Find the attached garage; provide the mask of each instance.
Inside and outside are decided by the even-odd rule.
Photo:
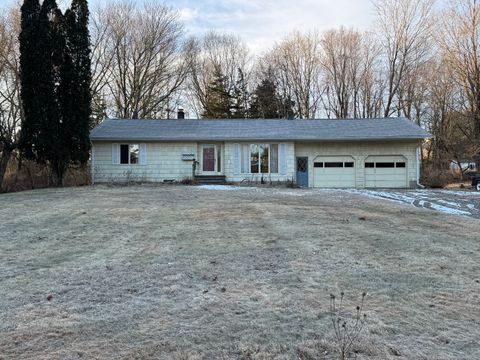
[[[322,156],[314,159],[313,166],[313,187],[319,187],[344,188],[355,187],[356,180],[355,171],[355,160],[350,156]]]
[[[403,156],[397,155],[395,156],[368,156],[365,160],[365,188],[407,188],[407,159]]]

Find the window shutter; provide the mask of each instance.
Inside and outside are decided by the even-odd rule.
[[[234,160],[233,158],[234,164],[234,173],[235,175],[239,175],[240,174],[241,162],[241,155],[240,144],[234,144]]]
[[[279,152],[278,156],[279,168],[279,174],[282,175],[286,175],[286,144],[282,143],[280,144],[279,145]]]
[[[147,165],[147,145],[145,144],[140,144],[139,154],[140,158],[140,165]]]
[[[112,164],[117,165],[115,164],[120,164],[120,145],[116,143],[113,143],[112,146]]]
[[[244,144],[242,147],[242,159],[243,157],[242,166],[242,173],[250,173],[250,145],[248,144]]]

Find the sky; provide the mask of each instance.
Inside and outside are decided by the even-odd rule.
[[[271,47],[276,41],[280,41],[284,36],[294,30],[307,31],[315,28],[321,31],[342,25],[362,30],[368,29],[374,17],[373,12],[372,0],[214,0],[167,0],[161,1],[171,7],[178,9],[181,17],[184,22],[187,33],[192,34],[201,34],[211,30],[238,34],[250,47],[254,53],[261,53]],[[14,5],[18,0],[0,0],[0,9]],[[90,7],[110,0],[90,0]],[[56,0],[63,7],[69,4],[70,0]]]
[[[258,53],[266,50],[293,30],[308,31],[314,29],[323,30],[342,25],[362,30],[368,29],[374,18],[372,0],[235,0],[166,0],[167,5],[178,8],[183,19],[188,32],[194,34],[202,33],[212,29],[221,32],[235,33],[245,40],[252,50]]]

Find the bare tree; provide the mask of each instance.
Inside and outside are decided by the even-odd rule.
[[[360,56],[362,60],[361,62],[360,77],[358,87],[358,94],[356,97],[356,109],[355,113],[357,117],[366,118],[374,118],[383,116],[382,108],[383,104],[383,98],[386,86],[386,82],[382,72],[382,66],[380,58],[381,51],[381,47],[375,40],[371,33],[364,33],[362,37],[362,44]]]
[[[445,57],[445,62],[451,71],[453,78],[460,89],[464,101],[460,102],[461,106],[457,109],[457,116],[464,117],[466,121],[458,121],[459,126],[463,125],[462,130],[470,142],[472,147],[469,153],[476,158],[477,164],[480,165],[480,3],[476,0],[460,0],[451,3],[450,7],[445,12],[442,17],[444,20],[442,24],[443,31],[440,40],[441,47]]]
[[[358,111],[358,104],[360,96],[360,85],[362,81],[362,72],[368,70],[363,67],[362,51],[363,46],[362,36],[359,32],[341,27],[338,29],[333,29],[325,32],[322,37],[321,41],[322,49],[322,61],[323,77],[326,101],[325,102],[327,113],[332,112],[338,118],[358,117],[361,115]]]
[[[112,73],[111,68],[113,64],[115,56],[115,52],[112,46],[110,35],[110,22],[108,15],[103,6],[98,6],[91,12],[89,28],[91,39],[91,55],[92,59],[91,64],[92,79],[91,83],[92,105],[92,114],[93,120],[92,125],[98,124],[106,115],[107,109],[109,105],[108,88],[108,84],[112,79]]]
[[[321,92],[319,80],[321,68],[320,53],[320,36],[318,32],[312,32],[304,34],[295,31],[274,47],[272,51],[266,55],[266,60],[274,70],[277,86],[284,98],[290,97],[295,103],[296,115],[300,118],[311,118],[315,117],[320,106]]]
[[[0,189],[1,189],[7,166],[12,155],[16,149],[18,144],[18,140],[17,135],[20,128],[22,116],[20,97],[19,51],[18,46],[18,35],[20,31],[20,15],[17,9],[11,9],[4,15],[0,17],[0,149],[1,153],[0,160]]]
[[[403,81],[413,76],[414,69],[428,57],[431,43],[431,36],[433,8],[433,0],[377,0],[375,6],[377,17],[378,31],[385,54],[387,84],[384,107],[384,116],[388,117],[394,113],[402,111],[402,101],[403,93],[400,93]]]
[[[92,89],[99,94],[107,87],[109,99],[112,103],[115,115],[124,118],[154,118],[162,116],[169,116],[171,99],[180,88],[186,77],[188,69],[186,58],[188,46],[183,40],[183,27],[179,21],[177,12],[170,8],[156,2],[146,3],[138,6],[131,2],[115,2],[102,9],[103,15],[92,24],[95,29],[94,56],[94,72],[96,76]]]
[[[195,37],[191,39],[193,49],[188,59],[190,72],[188,82],[188,89],[185,93],[190,105],[198,117],[206,107],[206,99],[207,89],[214,77],[216,71],[226,77],[226,87],[232,90],[235,85],[239,71],[245,76],[245,80],[248,82],[250,71],[250,58],[248,46],[239,37],[229,34],[223,34],[212,31],[201,37]]]

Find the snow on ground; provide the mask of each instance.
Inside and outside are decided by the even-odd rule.
[[[268,192],[275,195],[286,196],[307,197],[320,192],[332,197],[342,197],[346,194],[354,194],[377,199],[387,200],[445,213],[452,215],[465,216],[480,218],[480,192],[454,190],[434,190],[430,189],[408,190],[398,190],[388,189],[382,190],[360,189],[297,189],[241,186],[221,185],[199,185],[197,188],[209,190],[215,190],[228,191],[241,190],[261,192]]]
[[[385,199],[397,202],[409,204],[416,207],[429,209],[442,212],[453,215],[469,216],[478,217],[480,212],[480,205],[474,203],[478,198],[479,193],[468,191],[430,190],[425,189],[419,190],[385,190],[381,191],[362,189],[348,189],[347,192],[379,199]]]
[[[226,185],[198,185],[197,188],[211,190],[222,190],[229,191],[234,190],[247,189],[247,187],[242,187]],[[249,189],[253,189],[255,188],[251,188]]]

